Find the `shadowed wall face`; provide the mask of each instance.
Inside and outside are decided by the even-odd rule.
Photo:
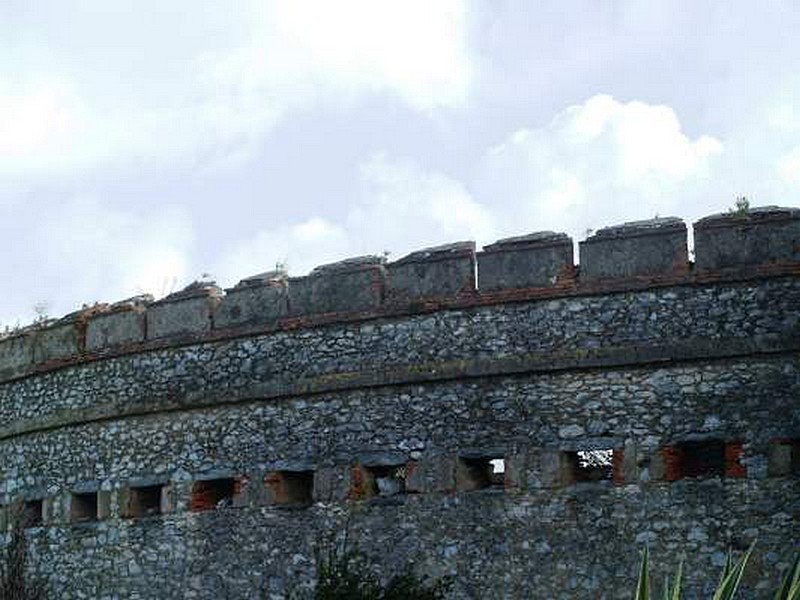
[[[745,584],[758,599],[800,536],[800,402],[800,266],[791,254],[765,263],[744,259],[716,270],[690,267],[679,239],[683,224],[667,221],[613,228],[586,242],[598,261],[574,268],[564,238],[550,234],[503,241],[477,255],[478,289],[474,289],[475,248],[460,244],[424,251],[391,264],[364,258],[320,269],[301,285],[304,305],[292,301],[293,280],[267,273],[224,294],[212,285],[198,286],[153,305],[146,299],[85,314],[0,342],[0,494],[3,503],[38,502],[28,535],[34,548],[32,568],[44,575],[60,598],[101,597],[215,598],[249,597],[262,588],[276,598],[312,576],[319,538],[350,525],[350,542],[376,558],[376,568],[390,574],[412,560],[424,574],[455,576],[455,598],[628,598],[636,574],[636,548],[649,543],[659,575],[685,553],[688,597],[705,597],[729,546],[740,550],[758,536],[757,568],[749,570]],[[753,216],[748,225],[768,237],[780,218],[782,237],[797,215]],[[437,265],[418,281],[396,285],[428,262]],[[641,249],[654,241],[670,257],[663,263]],[[546,265],[524,275],[524,253]],[[432,273],[454,278],[439,287],[426,278]],[[725,216],[716,219],[739,226],[751,217]],[[602,257],[636,253],[625,265]],[[319,295],[342,280],[333,301]],[[359,301],[345,300],[354,285]]]

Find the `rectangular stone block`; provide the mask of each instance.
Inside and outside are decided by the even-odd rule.
[[[478,273],[478,287],[481,292],[520,288],[553,286],[570,277],[574,268],[572,240],[566,234],[550,232],[536,232],[528,235],[504,239],[487,246],[477,255]]]
[[[145,304],[141,303],[117,308],[112,307],[111,311],[92,316],[88,319],[86,333],[86,344],[88,352],[97,352],[105,349],[132,343],[143,342],[145,338],[146,323],[145,314]]]
[[[0,380],[6,380],[23,374],[29,370],[33,363],[33,336],[27,333],[23,333],[0,339]]]
[[[387,300],[393,303],[403,303],[420,299],[451,297],[475,291],[475,272],[476,268],[475,243],[470,241],[438,246],[415,252],[387,266]]]
[[[713,215],[697,221],[694,225],[695,255],[695,268],[700,271],[704,271],[736,267],[800,262],[800,209],[769,206],[734,213]]]
[[[216,285],[210,284],[196,283],[149,306],[146,313],[146,338],[150,340],[172,336],[202,333],[210,331],[212,326],[212,314],[219,303],[222,292]]]
[[[668,217],[644,221],[633,222],[602,229],[586,240],[580,243],[580,268],[579,272],[581,280],[596,280],[672,274],[687,272],[688,266],[687,231],[685,223],[680,218]]]
[[[70,320],[66,322],[59,322],[45,328],[36,331],[33,335],[33,363],[40,363],[52,360],[63,360],[80,354],[82,349],[82,331],[77,320]]]
[[[307,277],[289,278],[289,311],[292,316],[344,312],[366,311],[380,308],[383,300],[385,273],[384,258],[375,256],[364,256],[317,267]]]
[[[507,490],[521,490],[527,487],[527,480],[526,476],[527,468],[527,453],[521,452],[517,453],[509,454],[505,457],[505,470],[504,485]]]
[[[443,493],[452,492],[455,488],[456,459],[448,455],[426,455],[416,461],[407,461],[406,466],[406,478],[405,483],[406,491],[410,493]]]
[[[347,469],[339,467],[320,467],[314,471],[313,490],[313,500],[317,502],[339,502],[344,500],[347,496],[349,488],[349,478]]]
[[[532,489],[547,489],[561,487],[569,484],[572,480],[572,464],[567,453],[556,449],[540,449],[529,452],[527,463],[527,485]]]
[[[800,439],[788,439],[773,440],[769,446],[768,455],[768,472],[770,476],[787,476],[793,473],[800,473]]]
[[[191,502],[191,497],[193,482],[191,481],[180,480],[178,481],[171,482],[170,489],[171,502],[172,510],[177,513],[187,512],[190,508]]]
[[[220,329],[249,326],[266,325],[275,325],[280,319],[288,314],[288,284],[284,273],[278,272],[270,272],[243,280],[233,288],[228,289],[220,304],[214,314],[214,328]]]
[[[112,492],[109,490],[98,490],[97,495],[97,520],[104,520],[111,517],[111,498]]]

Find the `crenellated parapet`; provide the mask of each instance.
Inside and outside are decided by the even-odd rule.
[[[475,242],[458,242],[430,248],[412,253],[388,265],[387,303],[394,304],[415,303],[428,299],[454,297],[475,292]]]
[[[422,576],[454,575],[453,599],[627,598],[634,584],[638,560],[631,551],[647,543],[656,558],[686,557],[685,597],[708,597],[707,574],[720,568],[730,547],[743,552],[757,538],[755,558],[766,568],[750,572],[746,596],[765,600],[782,564],[787,569],[800,528],[800,210],[768,208],[704,218],[694,225],[694,254],[689,254],[688,226],[674,217],[603,228],[581,242],[576,264],[573,240],[564,233],[540,232],[500,240],[477,251],[472,241],[423,249],[396,260],[367,255],[317,267],[301,278],[277,269],[246,278],[227,290],[202,280],[157,301],[149,295],[85,308],[58,320],[39,323],[0,340],[0,547],[20,509],[30,548],[30,568],[63,600],[86,598],[286,598],[312,579],[321,541],[337,530],[376,561],[381,574],[396,573],[412,562]],[[665,574],[664,564],[653,563],[657,580]]]
[[[575,271],[573,256],[573,242],[566,234],[547,231],[503,239],[484,247],[482,252],[478,254],[479,287],[481,291],[490,292],[501,291],[505,289],[534,288],[545,288],[574,281]]]
[[[790,264],[800,261],[800,209],[769,206],[742,212],[714,215],[701,219],[694,224],[695,240],[695,266],[700,271],[709,271],[723,269],[775,264]]]
[[[580,272],[581,278],[586,281],[609,279],[621,279],[644,276],[666,276],[686,273],[689,268],[687,245],[687,229],[683,220],[673,217],[627,223],[602,229],[580,244],[581,267]]]
[[[694,223],[694,259],[689,259],[686,223],[673,216],[603,228],[579,243],[579,264],[575,263],[573,240],[564,233],[540,232],[499,240],[476,253],[475,242],[465,241],[424,249],[391,262],[380,256],[363,256],[317,267],[304,277],[290,277],[282,270],[253,275],[224,291],[211,282],[197,282],[156,302],[149,295],[92,307],[47,324],[29,327],[0,341],[0,380],[7,380],[77,362],[153,348],[246,334],[386,317],[534,299],[593,295],[663,286],[796,275],[800,272],[800,208],[763,207],[740,212],[709,216]]]

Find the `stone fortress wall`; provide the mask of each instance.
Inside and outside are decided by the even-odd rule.
[[[348,530],[350,542],[372,557],[385,576],[412,562],[419,573],[454,577],[454,598],[628,598],[641,546],[649,544],[660,572],[687,558],[687,598],[705,598],[728,548],[741,549],[757,538],[757,551],[746,581],[749,597],[763,599],[800,539],[800,209],[766,208],[705,218],[694,224],[694,261],[689,261],[686,224],[674,217],[605,228],[580,243],[580,267],[574,265],[572,239],[549,231],[500,241],[476,253],[471,241],[424,250],[394,262],[369,256],[320,267],[304,278],[270,273],[246,279],[224,292],[212,284],[196,284],[156,302],[143,297],[87,309],[0,340],[0,526],[7,527],[11,504],[22,502],[34,569],[47,579],[57,598],[255,598],[283,598],[287,589],[313,577],[315,552],[329,534]]]

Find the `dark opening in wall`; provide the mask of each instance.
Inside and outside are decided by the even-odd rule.
[[[70,512],[71,522],[75,523],[80,522],[93,521],[98,519],[98,495],[96,491],[91,492],[77,493],[73,493],[71,497]]]
[[[740,461],[742,453],[742,443],[737,441],[729,442],[715,439],[711,440],[691,441],[683,442],[666,447],[662,452],[665,464],[665,479],[672,481],[684,478],[711,477],[719,476],[736,477],[745,477],[745,468]]]
[[[505,482],[505,461],[503,457],[493,456],[485,456],[483,457],[460,457],[458,463],[456,471],[456,488],[461,491],[469,491],[497,487],[503,487]]]
[[[380,497],[397,497],[418,489],[410,489],[408,483],[409,477],[416,467],[416,463],[412,461],[405,462],[389,463],[384,462],[376,464],[364,463],[355,464],[351,467],[350,488],[348,498],[355,500],[361,500]]]
[[[307,505],[312,503],[314,471],[295,471],[283,470],[269,473],[265,478],[265,484],[268,489],[272,503],[278,505]]]
[[[37,527],[43,524],[43,499],[30,499],[25,501],[22,508],[22,521],[25,528]]]
[[[191,495],[190,510],[193,512],[198,512],[211,510],[233,506],[233,501],[238,489],[238,485],[236,479],[232,478],[222,478],[218,479],[203,480],[194,482]]]
[[[385,497],[398,495],[406,492],[406,464],[401,465],[379,466],[369,466],[365,467],[368,474],[368,487],[367,491],[369,496],[381,496]]]
[[[125,511],[125,516],[129,518],[140,518],[162,514],[162,502],[163,484],[155,484],[146,486],[137,486],[129,488],[128,495],[128,504]]]
[[[770,441],[768,460],[768,471],[770,476],[777,476],[800,475],[800,438],[777,438]]]
[[[608,480],[614,479],[614,459],[615,451],[612,449],[593,449],[589,450],[582,450],[571,452],[567,452],[567,455],[571,469],[571,479],[575,482],[588,482]]]

